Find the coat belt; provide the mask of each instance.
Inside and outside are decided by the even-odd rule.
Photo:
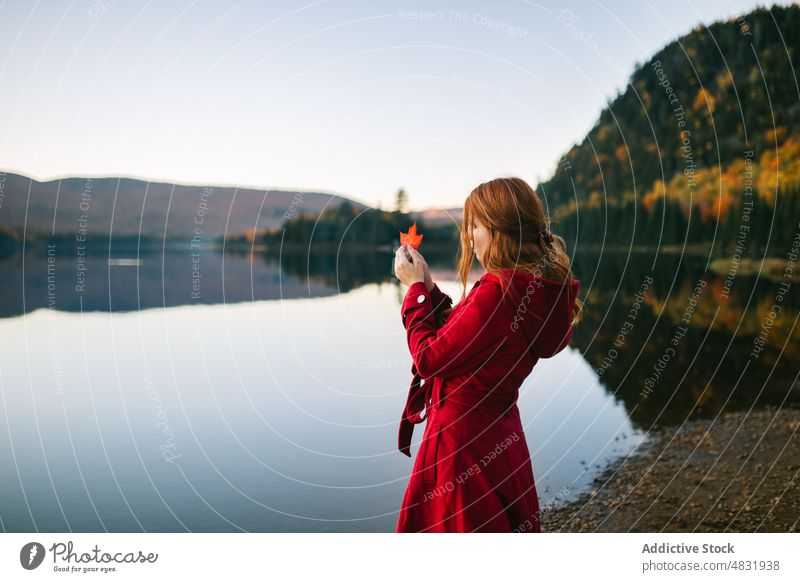
[[[400,422],[398,434],[398,447],[401,452],[410,457],[411,456],[410,447],[414,429],[414,425],[422,422],[427,419],[433,406],[441,406],[441,391],[438,391],[436,403],[432,403],[434,380],[429,378],[422,384],[422,377],[418,372],[415,364],[412,364],[412,372],[413,376],[406,402]],[[421,415],[424,409],[425,415]]]
[[[422,377],[418,372],[414,363],[412,366],[412,380],[401,419],[398,434],[398,447],[401,452],[410,457],[410,446],[415,425],[420,423],[427,419],[432,409],[440,407],[444,399],[442,391],[444,381],[435,382],[433,378],[427,379],[422,384]],[[487,393],[478,394],[464,390],[460,387],[447,394],[447,398],[457,404],[477,409],[488,410],[508,414],[517,401],[519,386],[515,384],[510,392],[497,388]]]

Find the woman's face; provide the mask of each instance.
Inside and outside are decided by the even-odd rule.
[[[478,219],[473,217],[470,225],[469,226],[470,239],[476,256],[480,262],[485,252],[489,245],[491,236],[490,230]]]

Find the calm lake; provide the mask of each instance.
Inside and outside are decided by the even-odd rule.
[[[102,247],[80,258],[41,247],[0,260],[0,426],[0,526],[6,532],[174,531],[392,531],[413,461],[397,451],[397,427],[411,377],[411,361],[399,312],[405,289],[390,277],[391,255],[285,255],[151,250],[109,253]],[[779,275],[728,273],[728,260],[710,267],[706,258],[675,255],[581,254],[573,262],[587,310],[570,347],[556,357],[539,363],[522,387],[519,403],[542,506],[563,503],[582,493],[606,463],[631,452],[653,427],[766,406],[799,406],[798,282],[786,292]],[[438,284],[457,301],[461,293],[447,259],[430,260]],[[418,425],[411,450],[415,457],[423,425]],[[776,301],[782,310],[769,315]]]

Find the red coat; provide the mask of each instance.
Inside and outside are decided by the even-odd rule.
[[[402,305],[402,317],[412,358],[413,378],[398,435],[399,449],[409,456],[414,425],[428,419],[402,504],[396,528],[397,532],[540,532],[540,509],[528,449],[516,401],[519,387],[540,358],[551,357],[567,346],[572,337],[571,319],[580,281],[575,278],[571,286],[507,269],[513,283],[505,296],[498,277],[486,272],[440,328],[436,322],[437,311],[453,303],[436,285],[430,293],[422,281],[410,285]]]

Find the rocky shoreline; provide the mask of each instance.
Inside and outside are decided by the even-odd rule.
[[[632,454],[607,467],[595,480],[594,487],[574,501],[542,512],[542,530],[546,532],[796,532],[800,530],[800,410],[768,408],[752,412],[723,413],[715,420],[689,421],[680,426],[652,431],[649,439]]]

